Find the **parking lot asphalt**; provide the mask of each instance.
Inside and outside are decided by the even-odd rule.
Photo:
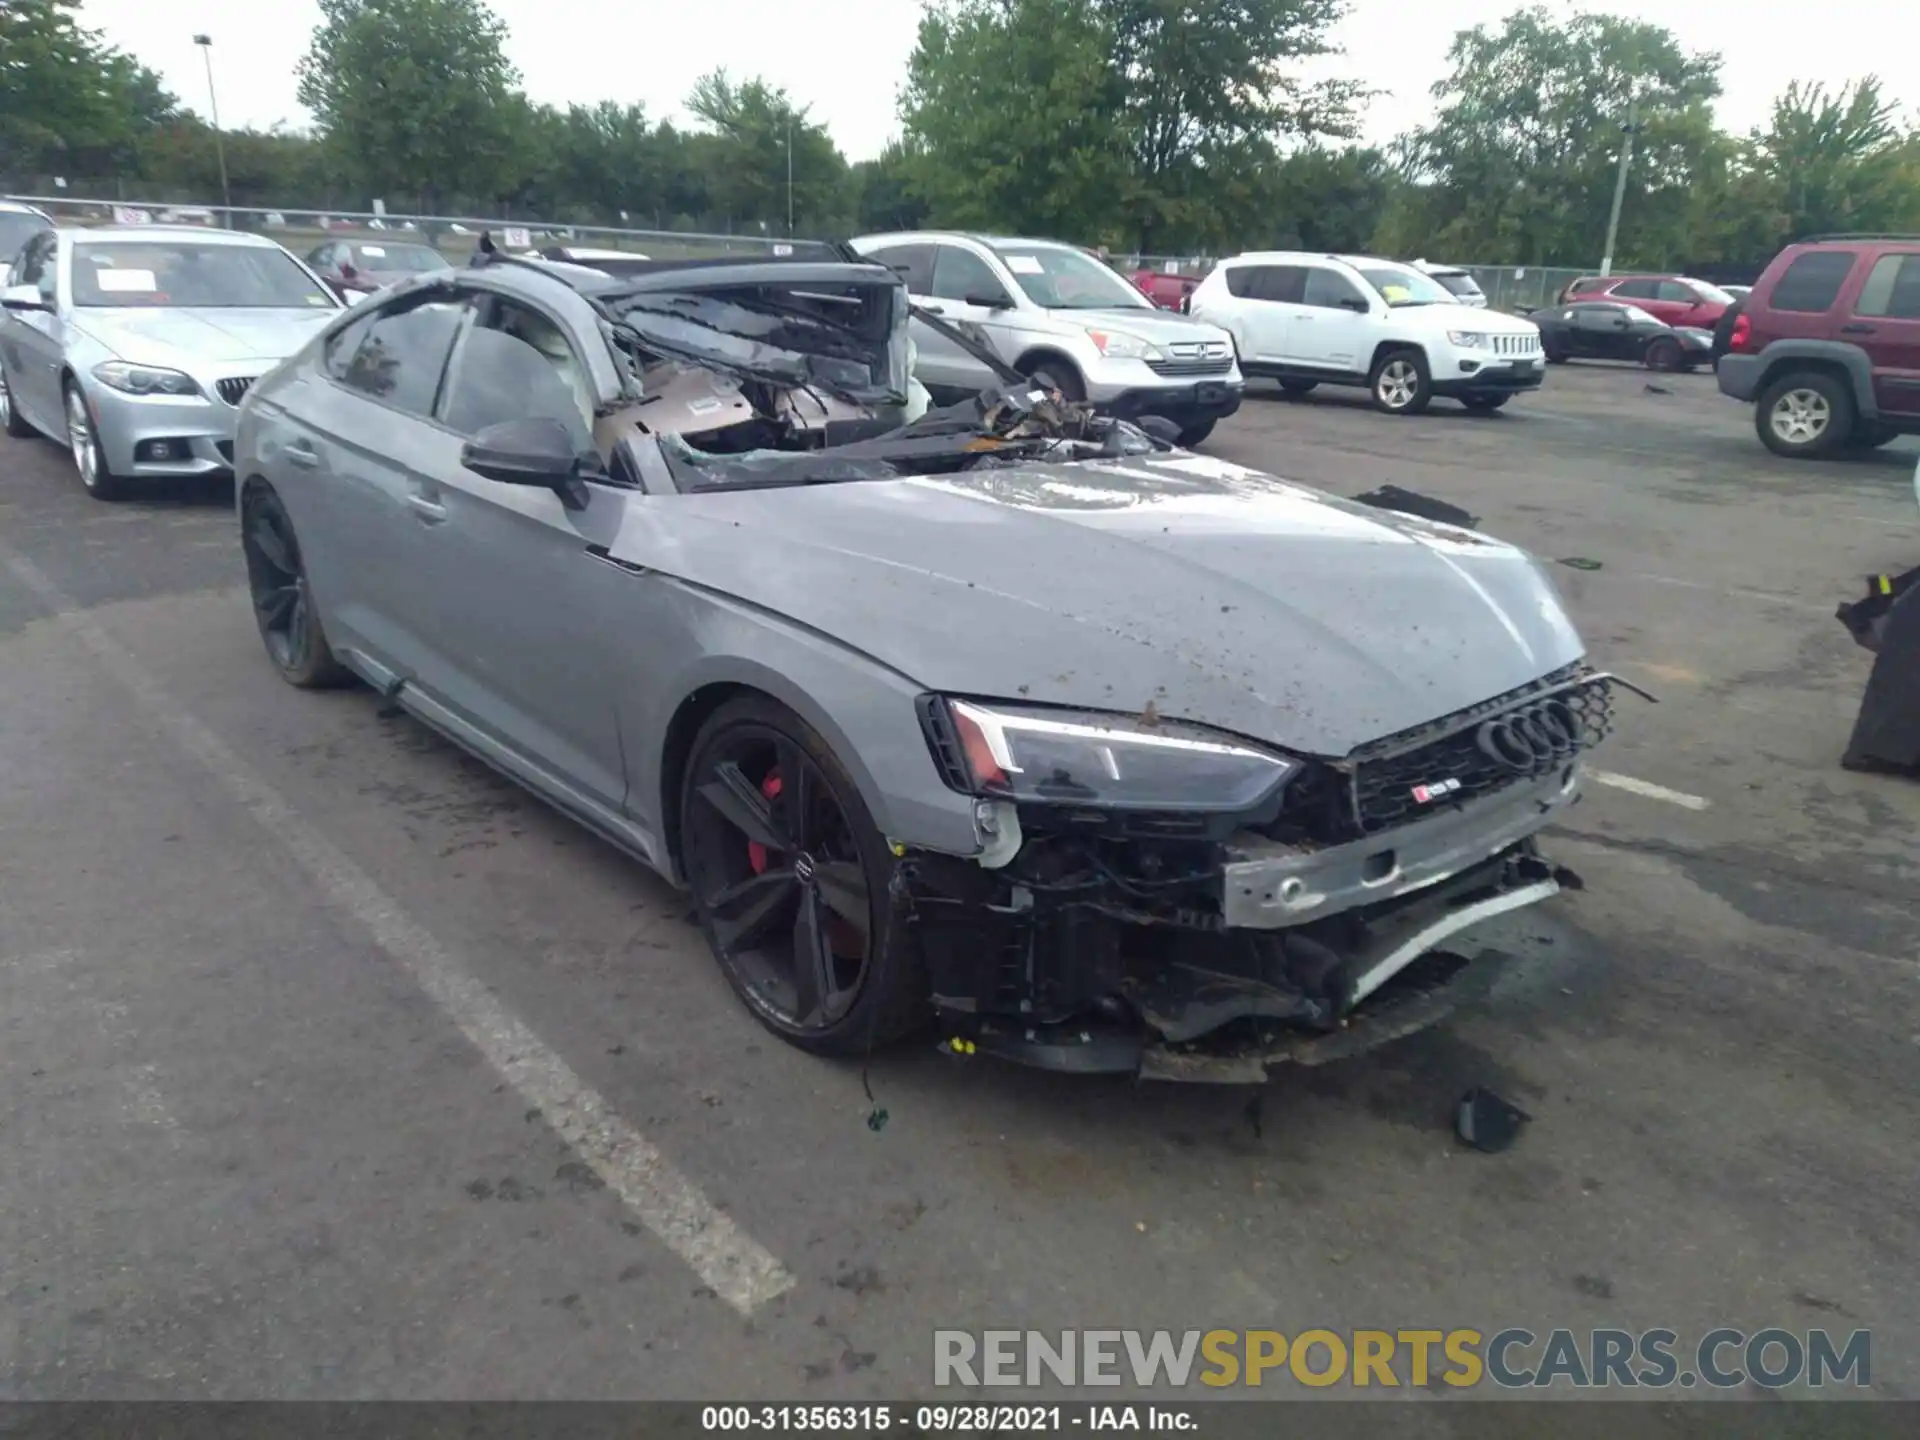
[[[1599,781],[1548,843],[1587,883],[1511,934],[1525,962],[1486,1006],[1357,1061],[1276,1074],[1262,1092],[1058,1077],[906,1047],[861,1067],[813,1060],[771,1039],[736,1005],[669,888],[366,693],[298,694],[271,674],[252,626],[225,486],[107,506],[87,499],[53,443],[0,440],[0,1392],[9,1397],[897,1397],[928,1391],[934,1328],[1554,1326],[1872,1328],[1875,1391],[1920,1399],[1920,1165],[1920,784],[1837,768],[1870,663],[1832,616],[1870,573],[1920,564],[1911,442],[1845,463],[1774,459],[1710,377],[1567,366],[1500,415],[1377,416],[1355,391],[1288,400],[1261,383],[1205,450],[1348,496],[1390,482],[1459,504],[1548,562],[1598,660],[1660,698],[1622,701]],[[1463,1151],[1448,1122],[1468,1086],[1491,1085],[1535,1117],[1507,1154]]]

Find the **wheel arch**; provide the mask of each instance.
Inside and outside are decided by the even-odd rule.
[[[1045,345],[1035,345],[1024,351],[1014,363],[1014,369],[1023,375],[1031,376],[1040,369],[1050,367],[1064,367],[1068,373],[1078,380],[1084,394],[1086,387],[1086,378],[1083,368],[1062,349]]]
[[[780,705],[810,726],[826,743],[857,788],[870,816],[885,838],[957,853],[972,853],[978,849],[970,799],[947,789],[934,765],[913,704],[920,687],[852,652],[814,651],[797,663],[756,654],[750,644],[722,652],[709,651],[669,690],[679,698],[660,710],[660,724],[641,719],[639,733],[661,738],[637,752],[627,727],[636,809],[655,805],[664,857],[676,882],[685,883],[679,808],[688,765],[700,728],[729,700],[755,695]],[[789,646],[776,658],[793,662],[796,652]],[[838,697],[831,707],[816,698],[824,693]]]
[[[1856,415],[1864,419],[1876,419],[1879,413],[1874,394],[1872,361],[1860,347],[1840,342],[1808,339],[1802,340],[1776,341],[1766,346],[1761,355],[1761,370],[1754,392],[1756,399],[1768,388],[1794,370],[1813,370],[1831,374],[1848,385],[1852,393]]]
[[[1388,339],[1377,343],[1367,365],[1366,372],[1368,377],[1374,376],[1384,361],[1390,354],[1403,351],[1413,352],[1419,356],[1431,375],[1432,361],[1424,345],[1416,341]]]

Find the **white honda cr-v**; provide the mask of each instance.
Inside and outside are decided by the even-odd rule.
[[[1242,253],[1218,265],[1192,294],[1190,314],[1226,329],[1233,336],[1243,375],[1277,379],[1288,394],[1303,394],[1324,383],[1367,387],[1377,408],[1395,414],[1419,414],[1436,395],[1457,399],[1471,410],[1496,411],[1516,393],[1538,388],[1545,373],[1539,328],[1528,320],[1462,304],[1436,281],[1409,264],[1367,257],[1281,252]]]

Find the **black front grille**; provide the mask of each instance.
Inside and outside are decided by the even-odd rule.
[[[1511,785],[1562,769],[1605,737],[1612,725],[1611,685],[1607,678],[1564,672],[1410,733],[1370,745],[1357,754],[1353,785],[1354,811],[1362,834],[1377,833],[1439,811],[1497,793]],[[1536,764],[1516,767],[1497,758],[1481,745],[1482,726],[1534,711],[1536,706],[1562,704],[1574,730],[1571,747],[1554,759],[1543,754]]]
[[[221,379],[215,382],[217,392],[227,404],[238,407],[257,377],[231,377]]]
[[[1191,377],[1221,375],[1228,373],[1232,366],[1231,355],[1214,358],[1155,360],[1147,361],[1149,368],[1162,377]]]

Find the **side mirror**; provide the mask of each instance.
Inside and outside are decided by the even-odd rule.
[[[354,266],[350,262],[342,261],[339,266],[339,273],[343,279],[354,279],[357,273]]]
[[[32,311],[47,311],[52,307],[36,285],[18,285],[0,290],[0,303],[6,310],[19,312]]]
[[[1011,301],[1003,295],[970,294],[964,298],[966,304],[992,310],[1012,309]]]
[[[567,427],[557,420],[543,417],[512,420],[488,426],[463,445],[460,460],[465,468],[481,476],[505,484],[530,486],[555,490],[569,509],[584,509],[589,497],[581,477],[598,472],[597,460],[580,456]]]
[[[1363,297],[1357,296],[1349,296],[1343,298],[1339,303],[1342,308],[1361,314],[1371,314],[1371,303]]]

